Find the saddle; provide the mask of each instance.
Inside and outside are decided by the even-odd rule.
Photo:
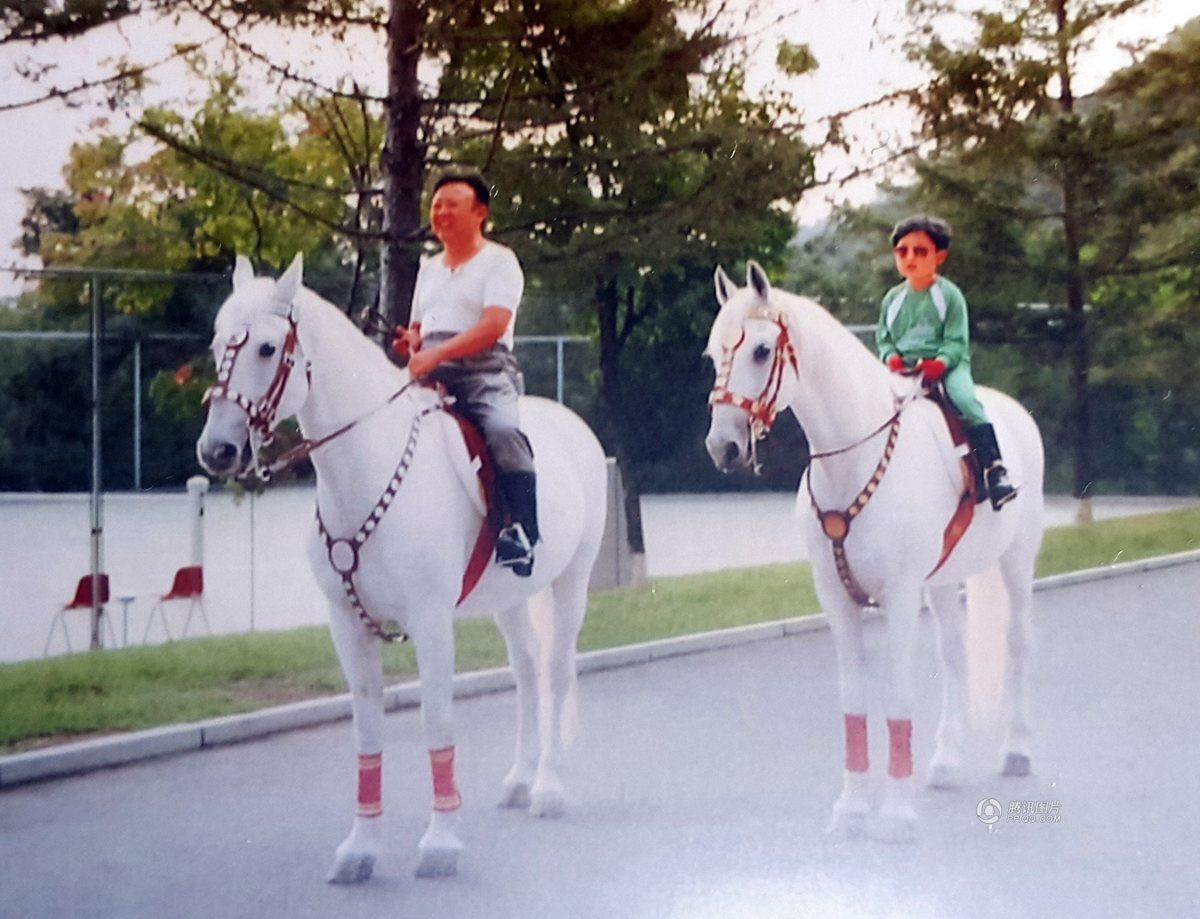
[[[925,388],[926,397],[938,406],[946,422],[962,470],[962,490],[957,507],[943,534],[943,547],[938,563],[926,577],[930,577],[943,567],[957,545],[967,531],[973,519],[975,505],[985,500],[986,496],[983,479],[983,471],[969,443],[964,422],[948,397],[944,384],[940,381]]]
[[[444,404],[443,408],[458,424],[466,450],[469,467],[474,470],[483,512],[483,521],[463,576],[461,592],[456,605],[461,605],[472,592],[490,565],[501,523],[496,495],[496,476],[494,464],[482,435],[472,423],[448,404]]]

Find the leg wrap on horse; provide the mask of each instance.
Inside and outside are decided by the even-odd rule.
[[[434,800],[432,809],[444,812],[456,810],[461,806],[461,797],[457,789],[454,774],[454,765],[455,747],[451,746],[442,749],[429,751],[433,783]]]
[[[374,818],[382,815],[381,787],[382,753],[370,755],[358,755],[358,779],[357,816],[365,818]]]
[[[911,742],[912,724],[910,719],[887,719],[889,733],[890,747],[889,768],[888,773],[890,777],[899,779],[911,777],[913,773],[913,762],[911,748]]]
[[[866,715],[858,715],[844,714],[846,742],[846,756],[845,767],[847,771],[862,773],[867,772],[869,767],[868,753],[867,724]]]

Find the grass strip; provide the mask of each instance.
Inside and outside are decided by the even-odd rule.
[[[197,638],[160,646],[130,648],[0,665],[0,752],[8,753],[101,734],[122,732],[243,712],[289,701],[341,693],[345,685],[326,629],[317,627],[265,633]],[[580,650],[592,650],[815,613],[818,608],[808,564],[794,563],[653,580],[644,588],[593,593],[580,642]],[[1037,568],[1038,577],[1200,548],[1200,508],[1047,530]],[[506,657],[502,640],[490,620],[456,623],[457,663],[459,672],[505,665]],[[388,646],[382,650],[387,681],[398,682],[417,676],[412,646]]]

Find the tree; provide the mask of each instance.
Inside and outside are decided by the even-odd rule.
[[[1074,455],[1073,494],[1085,500],[1093,484],[1089,387],[1094,331],[1089,299],[1101,279],[1122,272],[1142,270],[1135,244],[1138,226],[1153,216],[1139,192],[1176,171],[1169,162],[1147,175],[1146,164],[1159,164],[1164,134],[1147,125],[1123,121],[1111,98],[1078,96],[1080,58],[1098,31],[1143,5],[1146,0],[1034,0],[997,0],[967,15],[972,33],[963,42],[949,43],[938,35],[953,7],[941,0],[910,0],[909,9],[921,24],[909,45],[910,55],[928,66],[932,76],[928,85],[910,96],[921,118],[930,155],[917,166],[921,181],[944,197],[966,202],[998,229],[1020,223],[1028,233],[998,235],[1002,257],[1023,261],[1034,278],[1059,284],[1065,304],[1071,375],[1070,429]]]
[[[723,16],[724,6],[696,0],[601,0],[438,4],[393,0],[387,22],[389,89],[386,99],[375,99],[355,86],[317,87],[304,75],[261,57],[237,35],[246,17],[321,15],[320,28],[335,28],[331,2],[276,4],[215,2],[180,4],[219,30],[241,55],[264,66],[284,84],[305,86],[315,100],[380,113],[387,139],[381,152],[365,140],[346,161],[360,169],[342,189],[355,210],[356,221],[341,220],[340,233],[354,239],[384,239],[384,305],[394,321],[406,321],[415,260],[421,193],[427,172],[453,160],[483,167],[495,187],[496,231],[525,257],[534,285],[582,303],[591,318],[578,323],[598,336],[609,433],[631,488],[631,542],[641,549],[635,452],[637,410],[627,399],[622,352],[637,333],[651,339],[680,322],[661,299],[685,277],[705,288],[715,258],[731,261],[752,252],[770,261],[792,232],[786,208],[811,182],[811,153],[797,137],[799,114],[783,99],[750,100],[745,93],[740,63],[744,47]],[[228,136],[149,112],[141,126],[161,144],[312,220],[296,199],[301,185],[275,182],[244,150],[231,149]],[[781,62],[794,73],[816,65],[804,48],[786,45]],[[340,16],[357,18],[341,28],[379,28],[364,11],[343,3]],[[432,66],[435,83],[421,82],[416,69],[421,60]],[[377,177],[385,180],[382,208],[361,205],[378,198]],[[698,332],[683,322],[689,340]]]

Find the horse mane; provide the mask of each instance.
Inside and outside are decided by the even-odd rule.
[[[714,360],[719,360],[723,349],[735,342],[750,311],[763,308],[777,309],[784,315],[794,346],[815,356],[805,345],[818,339],[821,352],[836,352],[834,361],[860,363],[866,358],[873,365],[879,364],[872,351],[852,332],[816,300],[775,287],[771,287],[769,303],[765,304],[755,292],[748,287],[740,289],[727,300],[714,321],[704,352]]]
[[[361,331],[344,312],[309,288],[302,286],[297,297],[297,304],[300,309],[299,332],[304,353],[315,363],[318,355],[336,341],[338,346],[352,349],[356,368],[368,370],[384,379],[395,381],[408,375],[389,360],[384,352]]]

